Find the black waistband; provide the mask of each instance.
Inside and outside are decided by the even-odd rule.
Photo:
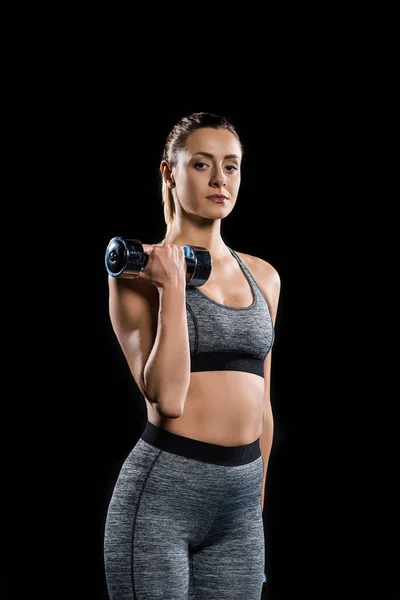
[[[146,426],[141,436],[144,441],[162,450],[200,461],[221,465],[233,466],[252,462],[261,456],[261,452],[259,443],[259,439],[245,445],[233,446],[226,446],[209,443],[175,434],[154,425],[148,420]]]

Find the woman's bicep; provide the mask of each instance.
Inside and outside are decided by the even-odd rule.
[[[132,374],[143,395],[145,395],[143,372],[154,343],[157,331],[157,309],[155,305],[155,293],[151,290],[142,289],[144,285],[143,281],[136,285],[130,280],[117,280],[109,282],[109,311],[112,327],[127,361]]]

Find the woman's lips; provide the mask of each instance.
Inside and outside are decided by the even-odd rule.
[[[218,196],[207,196],[206,198],[215,202],[220,203],[224,203],[227,199],[226,197]]]

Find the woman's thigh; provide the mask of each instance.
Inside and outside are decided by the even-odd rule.
[[[215,466],[159,450],[140,440],[122,466],[109,505],[105,527],[104,550],[106,579],[111,600],[187,600],[189,596],[189,547],[199,543],[209,531],[223,492],[223,482],[215,481]]]
[[[198,459],[203,457],[204,446],[200,445],[200,454],[194,451],[196,459],[160,449],[140,439],[124,463],[116,482],[107,513],[104,542],[105,571],[110,600],[233,600],[260,600],[264,569],[264,535],[261,506],[262,456],[253,461],[254,445],[247,464],[214,464]],[[180,441],[179,451],[186,451],[186,443]],[[228,453],[235,452],[229,448]]]
[[[219,509],[210,531],[199,548],[192,549],[190,563],[191,588],[193,592],[190,600],[260,600],[261,596],[265,566],[265,544],[263,520],[259,490],[262,477],[262,458],[251,464],[240,467],[238,472],[230,471],[234,476],[228,487],[225,498],[220,504]]]

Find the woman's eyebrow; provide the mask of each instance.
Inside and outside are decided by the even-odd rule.
[[[200,151],[195,153],[191,156],[200,155],[213,159],[215,157],[212,154],[205,152]],[[224,159],[229,159],[236,158],[240,160],[240,158],[238,155],[234,154],[229,154],[224,157]]]

